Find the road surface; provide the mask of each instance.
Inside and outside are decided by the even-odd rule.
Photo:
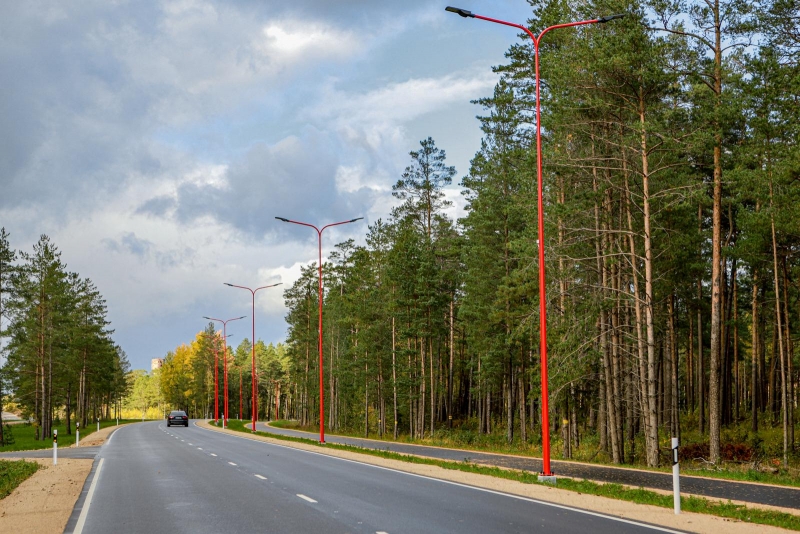
[[[162,421],[121,427],[100,450],[95,465],[65,532],[87,534],[115,532],[168,533],[335,532],[348,533],[446,533],[587,532],[616,534],[675,531],[662,528],[544,503],[505,494],[401,472],[204,429],[195,426],[166,428]]]

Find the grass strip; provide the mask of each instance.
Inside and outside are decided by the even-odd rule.
[[[11,425],[14,440],[13,444],[0,447],[0,452],[5,452],[35,450],[53,448],[52,435],[38,440],[35,439],[35,429],[33,425],[24,423]],[[75,434],[76,430],[74,421],[71,426],[72,434],[67,434],[65,424],[54,425],[53,428],[58,430],[58,442],[59,448],[68,447],[75,443]],[[80,437],[82,441],[90,437],[97,429],[97,425],[94,421],[85,427],[80,427]],[[100,421],[100,429],[116,425],[116,420],[112,420]],[[139,421],[138,419],[124,420],[121,419],[118,423],[123,424]]]
[[[527,471],[518,471],[474,464],[468,461],[456,462],[406,455],[385,450],[369,449],[348,445],[329,443],[321,445],[315,440],[256,431],[257,435],[285,441],[307,444],[323,448],[340,450],[417,464],[432,465],[447,469],[491,476],[528,484],[545,484],[538,482],[538,474]],[[681,497],[681,511],[708,514],[749,523],[768,525],[791,530],[800,531],[800,517],[787,513],[760,509],[698,497]],[[642,488],[630,488],[617,484],[559,478],[557,487],[575,492],[671,509],[673,505],[673,496],[661,494]],[[228,429],[253,434],[240,420],[228,420]]]
[[[754,482],[781,486],[800,487],[800,477],[785,469],[776,466],[774,471],[765,471],[754,469],[741,469],[713,466],[696,468],[691,461],[681,461],[681,470],[683,475],[735,481]],[[414,439],[402,435],[397,441],[370,435],[369,440],[391,443],[400,443],[449,448],[454,448],[496,454],[509,454],[534,458],[541,458],[541,449],[521,448],[507,445],[497,446],[490,443],[479,445],[439,438],[433,439],[427,438],[422,440]],[[309,432],[319,431],[311,427],[302,427],[294,421],[286,420],[270,421],[270,426],[277,428]],[[650,472],[671,473],[671,466],[653,467],[639,464],[620,466]],[[578,462],[601,466],[612,466],[611,464],[597,459],[577,458],[573,459],[558,459],[559,462]],[[359,439],[363,439],[363,434],[352,432],[346,432],[338,431],[334,434],[326,431],[326,434]]]
[[[14,489],[38,470],[39,464],[35,462],[31,462],[23,460],[15,461],[0,460],[0,500],[11,494]]]

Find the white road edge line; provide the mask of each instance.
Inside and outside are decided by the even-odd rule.
[[[261,475],[257,474],[253,475],[258,478],[264,480],[268,480],[266,479],[268,478]]]
[[[336,457],[321,453],[258,440],[242,435],[224,433],[234,438],[254,441],[269,446],[274,446],[341,461],[398,473],[409,476],[431,480],[447,484],[515,499],[583,514],[650,529],[656,531],[674,534],[685,534],[681,531],[675,530],[669,528],[626,519],[605,514],[540,500],[470,485],[417,474],[395,469],[371,464],[359,461]],[[214,429],[206,429],[197,425],[201,429],[214,432]]]
[[[82,508],[76,527],[73,534],[82,534],[86,519],[100,474],[104,462],[104,458],[101,458],[87,494],[87,496]]]
[[[302,494],[296,494],[298,497],[311,503],[317,503],[319,502],[309,497]]]

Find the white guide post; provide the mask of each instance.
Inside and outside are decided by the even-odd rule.
[[[674,511],[675,515],[679,515],[681,510],[680,495],[679,469],[678,454],[678,438],[673,436],[671,440],[672,450],[672,463],[673,477],[674,499]]]
[[[80,434],[79,433],[79,422],[76,422],[76,439],[75,446],[78,447],[79,445]]]
[[[57,429],[53,429],[53,465],[57,465]]]

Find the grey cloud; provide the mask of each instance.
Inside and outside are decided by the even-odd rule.
[[[155,244],[149,240],[140,238],[134,233],[129,232],[124,234],[118,239],[107,238],[101,241],[108,250],[117,253],[127,252],[145,261],[154,260],[161,270],[166,270],[179,265],[185,264],[194,259],[197,255],[197,251],[189,247],[185,247],[181,249],[163,250],[159,250]]]
[[[269,232],[284,233],[273,217],[280,216],[312,221],[326,220],[347,212],[354,203],[355,195],[342,195],[337,191],[334,179],[339,162],[335,141],[313,130],[302,137],[290,137],[275,145],[259,144],[252,147],[242,159],[231,166],[226,176],[227,184],[222,187],[216,185],[185,183],[178,188],[175,217],[186,225],[198,218],[210,215],[248,234],[261,236]]]
[[[102,241],[106,248],[114,252],[120,252],[127,251],[141,258],[148,256],[153,245],[153,243],[147,240],[138,238],[134,233],[126,233],[118,240],[107,238]]]
[[[176,206],[176,202],[174,198],[170,196],[159,196],[150,199],[140,206],[136,211],[137,214],[147,214],[162,218],[166,216],[167,212],[174,208]]]

